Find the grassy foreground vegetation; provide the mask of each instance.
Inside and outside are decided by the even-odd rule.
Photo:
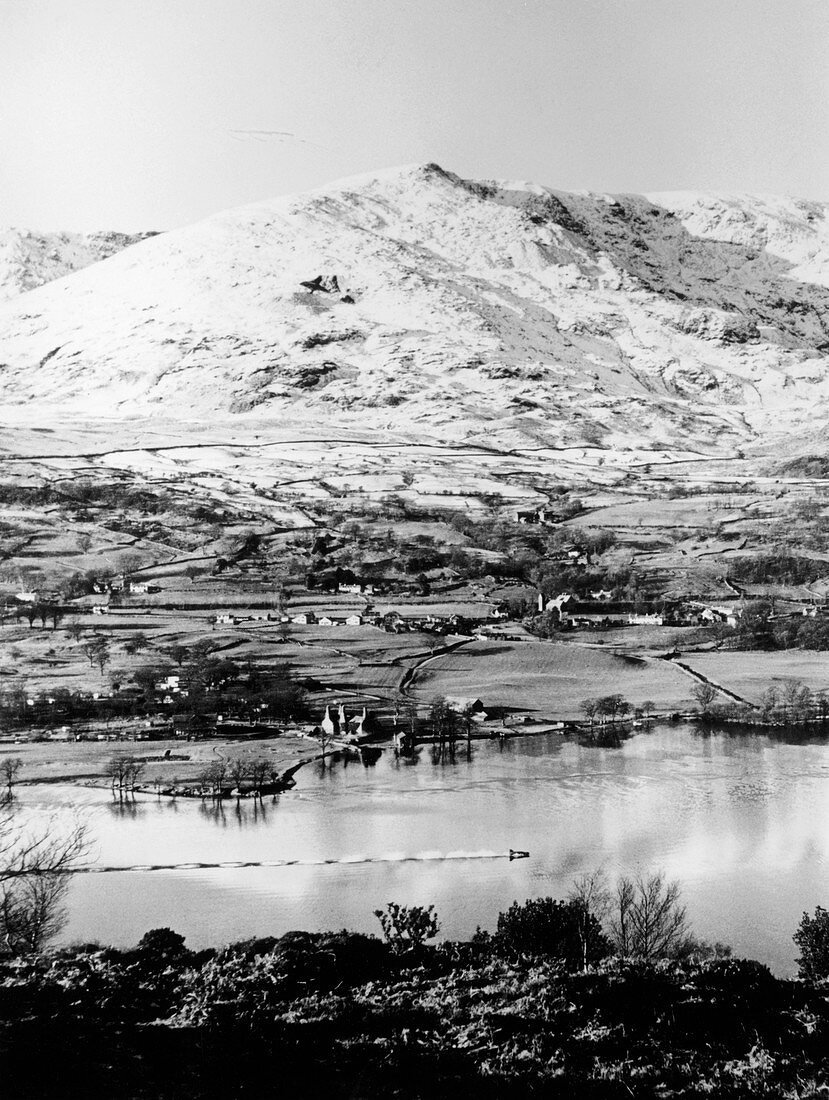
[[[703,945],[689,938],[677,887],[658,876],[621,880],[603,902],[596,878],[581,881],[567,900],[535,899],[502,912],[495,934],[477,933],[471,942],[428,944],[440,927],[433,910],[391,904],[377,913],[385,939],[360,934],[296,932],[195,952],[171,929],[154,929],[131,951],[87,945],[0,959],[0,1068],[5,1096],[13,1097],[192,1097],[245,1096],[274,1088],[299,1097],[444,1097],[472,1094],[484,1097],[787,1097],[797,1100],[824,1095],[829,1081],[829,1007],[826,996],[829,916],[821,909],[803,921],[794,938],[801,950],[801,980],[780,981],[758,962],[730,958],[727,949]]]

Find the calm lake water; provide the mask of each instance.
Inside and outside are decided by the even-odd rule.
[[[392,900],[410,904],[435,904],[446,937],[468,937],[478,925],[493,929],[498,913],[516,899],[545,895],[565,896],[574,876],[601,865],[610,873],[660,868],[681,881],[693,928],[700,937],[730,943],[736,952],[763,960],[781,975],[793,972],[795,952],[791,938],[803,910],[829,903],[829,742],[809,741],[792,744],[758,735],[701,734],[694,726],[675,725],[636,735],[616,749],[588,748],[554,735],[475,744],[471,762],[460,753],[455,764],[434,765],[427,746],[415,765],[396,760],[388,750],[373,768],[354,761],[300,770],[295,790],[261,806],[143,799],[122,810],[105,791],[43,786],[22,789],[22,814],[67,813],[78,804],[94,835],[93,857],[103,865],[270,860],[305,860],[294,866],[122,872],[74,876],[69,897],[70,921],[62,939],[132,944],[149,928],[168,925],[186,935],[190,946],[217,944],[253,935],[277,935],[294,928],[379,930],[372,911]],[[512,848],[530,850],[531,859],[512,862],[498,855]]]

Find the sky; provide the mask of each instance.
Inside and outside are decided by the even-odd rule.
[[[323,185],[337,178],[401,164],[432,161],[465,177],[532,180],[565,190],[624,191],[705,190],[785,193],[829,201],[829,0],[247,0],[0,0],[0,224],[44,229],[165,229],[197,220],[218,210]]]

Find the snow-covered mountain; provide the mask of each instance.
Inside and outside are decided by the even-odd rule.
[[[155,234],[151,233],[128,234],[115,232],[103,232],[87,234],[70,232],[42,233],[14,228],[0,229],[0,302],[5,302],[55,279],[63,277],[116,254],[128,246]]]
[[[615,450],[645,446],[679,446],[711,453],[788,431],[815,433],[829,417],[829,205],[788,199],[697,194],[611,195],[560,192],[528,183],[467,182],[433,164],[348,179],[319,190],[232,210],[150,239],[23,295],[0,309],[0,394],[2,401],[107,417],[162,410],[166,416],[209,417],[251,410],[281,426],[310,418],[330,427],[412,430],[430,437],[496,438],[509,446],[601,445]]]

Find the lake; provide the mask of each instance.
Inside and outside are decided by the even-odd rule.
[[[372,911],[389,901],[435,905],[446,938],[468,938],[478,925],[493,930],[498,913],[516,899],[547,895],[563,897],[577,875],[602,865],[609,872],[661,869],[681,882],[693,929],[699,937],[730,943],[736,953],[760,959],[782,975],[794,972],[795,949],[791,940],[803,910],[829,903],[829,743],[813,739],[792,743],[757,734],[703,733],[693,725],[675,724],[636,734],[617,748],[594,748],[555,735],[475,743],[471,761],[460,751],[455,763],[433,764],[428,746],[413,765],[386,751],[374,767],[355,760],[300,769],[296,788],[273,802],[214,805],[144,797],[122,808],[107,791],[46,785],[21,788],[21,814],[71,813],[73,804],[88,821],[94,838],[93,858],[103,866],[254,861],[298,861],[288,866],[199,868],[74,875],[69,895],[70,918],[62,939],[132,944],[150,927],[172,926],[195,947],[257,935],[278,935],[292,928],[380,931]],[[530,859],[511,862],[504,856],[510,848],[529,850]]]

